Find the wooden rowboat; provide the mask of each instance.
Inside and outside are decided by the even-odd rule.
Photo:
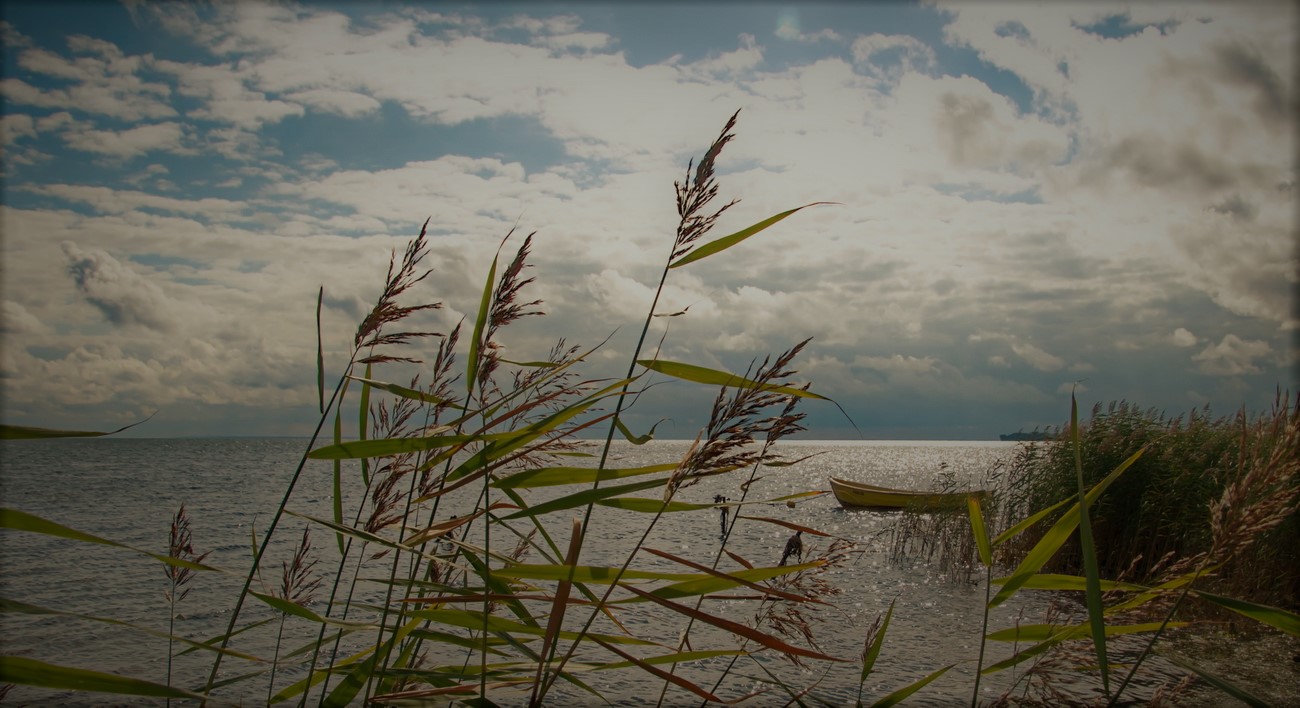
[[[830,481],[834,495],[843,506],[849,508],[882,509],[914,509],[925,510],[948,509],[965,509],[965,499],[970,496],[984,497],[988,492],[982,491],[942,493],[901,490],[839,479],[831,477]]]

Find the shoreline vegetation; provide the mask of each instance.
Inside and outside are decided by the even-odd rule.
[[[605,702],[608,677],[631,671],[659,684],[658,702],[825,704],[817,685],[795,685],[775,675],[775,661],[813,668],[846,661],[857,667],[859,704],[889,706],[908,698],[957,665],[918,667],[926,676],[876,696],[862,689],[888,642],[893,605],[864,634],[859,656],[829,656],[816,644],[816,607],[834,603],[833,569],[856,555],[852,540],[837,539],[783,565],[765,566],[738,555],[726,543],[739,525],[779,525],[784,534],[824,536],[815,528],[748,514],[751,504],[798,504],[823,492],[817,489],[771,499],[750,498],[750,483],[801,461],[778,453],[781,440],[803,429],[803,405],[837,405],[796,374],[805,339],[736,373],[662,359],[651,335],[664,285],[675,270],[738,245],[815,203],[788,209],[726,236],[711,237],[716,220],[738,202],[718,206],[714,164],[734,135],[735,115],[674,188],[679,221],[625,376],[615,380],[586,378],[581,366],[596,350],[560,341],[537,362],[506,361],[501,343],[511,323],[543,312],[528,296],[531,238],[507,234],[489,269],[475,314],[443,333],[413,325],[441,302],[407,303],[427,277],[425,230],[391,259],[382,294],[354,333],[346,364],[327,388],[323,342],[317,341],[319,421],[274,513],[261,526],[247,571],[209,566],[181,508],[163,553],[127,546],[8,507],[0,511],[6,543],[22,543],[21,532],[56,536],[97,551],[146,554],[166,570],[168,608],[158,627],[130,626],[168,643],[168,662],[175,652],[206,652],[212,660],[206,676],[128,677],[59,664],[59,656],[0,656],[0,683],[225,705],[255,699],[284,705],[399,705],[448,700],[476,706],[554,704],[557,686]],[[904,513],[896,525],[894,547],[902,554],[930,554],[985,588],[984,621],[972,655],[971,705],[1118,704],[1132,699],[1133,681],[1154,648],[1176,630],[1210,622],[1233,629],[1299,635],[1296,507],[1300,489],[1300,401],[1280,392],[1268,414],[1214,419],[1207,412],[1174,418],[1119,402],[1081,422],[1075,405],[1054,440],[1024,444],[1005,467],[988,472],[997,492],[949,513]],[[645,444],[655,432],[630,430],[621,417],[652,382],[665,377],[717,389],[708,420],[679,461],[636,468],[609,467],[614,440]],[[188,587],[212,572],[238,577],[243,589],[230,599],[228,627],[217,637],[184,637],[164,629],[182,608]],[[716,556],[692,559],[644,546],[653,528],[674,513],[716,514],[729,509]],[[1047,592],[1079,600],[1082,615],[991,627],[988,612],[1020,592]],[[621,564],[584,566],[583,552],[596,505],[615,516],[637,542]],[[328,461],[335,477],[330,518],[307,517],[293,509],[294,489],[309,459]],[[710,505],[677,501],[677,491],[719,474],[736,480],[736,496]],[[1266,703],[1209,667],[1185,662],[1188,675],[1253,706]],[[67,623],[123,621],[5,600],[5,612],[58,615]],[[979,690],[982,675],[1016,671],[1013,688],[989,701]],[[640,637],[622,621],[629,606],[653,615],[657,636]],[[678,674],[678,665],[706,661],[721,668],[704,683]],[[276,533],[298,539],[291,557],[273,560],[266,551]],[[316,638],[302,646],[280,646],[286,625],[309,628]],[[247,632],[275,637],[271,657],[249,654]],[[1081,674],[1098,684],[1094,699],[1061,692]],[[250,602],[273,609],[275,620],[247,621],[240,612]],[[321,568],[312,552],[325,543],[338,549],[338,565]],[[725,614],[702,603],[722,594],[744,608]],[[344,475],[362,479],[364,495],[344,495]],[[1186,683],[1160,687],[1151,702],[1185,691]],[[603,430],[594,447],[580,439]]]

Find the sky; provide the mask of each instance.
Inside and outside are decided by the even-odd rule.
[[[357,324],[379,296],[389,258],[429,219],[430,275],[412,295],[444,306],[419,323],[444,332],[475,311],[489,266],[506,233],[535,233],[528,292],[547,312],[502,331],[506,359],[539,360],[558,340],[598,348],[583,372],[590,377],[622,375],[677,226],[673,187],[738,109],[736,136],[718,159],[719,200],[739,199],[709,237],[724,236],[786,209],[824,200],[731,249],[670,273],[661,302],[651,335],[666,359],[737,372],[810,336],[795,377],[840,404],[809,403],[806,438],[979,439],[1068,422],[1072,391],[1083,410],[1119,399],[1174,415],[1209,405],[1214,414],[1266,410],[1278,389],[1297,388],[1296,7],[1293,3],[830,3],[145,3],[4,2],[3,9],[2,363],[3,420],[12,424],[106,430],[158,413],[133,436],[308,435],[317,420],[315,298],[324,286],[322,328],[328,377],[339,375]],[[661,419],[660,438],[694,438],[715,392],[661,378],[626,416],[639,433]],[[375,377],[405,383],[412,372],[395,366]]]

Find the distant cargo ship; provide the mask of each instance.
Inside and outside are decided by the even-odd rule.
[[[1010,434],[1002,434],[999,436],[1002,441],[1045,441],[1055,439],[1055,435],[1045,431],[1035,430],[1029,433],[1021,431]]]

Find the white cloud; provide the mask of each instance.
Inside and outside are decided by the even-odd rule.
[[[156,151],[180,153],[188,150],[183,146],[184,130],[180,123],[168,122],[141,125],[119,131],[91,129],[84,124],[77,124],[75,128],[64,132],[61,137],[70,147],[85,152],[90,152],[125,159]]]
[[[875,33],[855,38],[851,46],[851,52],[855,64],[874,76],[895,81],[905,73],[914,71],[927,72],[932,71],[936,65],[936,57],[933,49],[916,38],[908,35],[888,35]]]
[[[1237,376],[1263,373],[1256,361],[1273,355],[1273,349],[1267,342],[1255,340],[1244,340],[1233,334],[1228,334],[1217,344],[1211,344],[1191,359],[1199,364],[1198,370],[1206,374],[1221,376]]]
[[[68,269],[80,293],[114,325],[135,325],[166,332],[176,328],[171,304],[158,286],[124,265],[101,249],[83,249],[67,240],[61,245],[68,260]]]
[[[1176,346],[1181,347],[1188,347],[1195,346],[1199,340],[1194,334],[1185,328],[1179,327],[1173,333],[1170,338],[1171,342]]]
[[[924,357],[906,356],[896,354],[888,357],[876,356],[859,356],[854,358],[853,365],[879,371],[889,374],[908,375],[915,375],[931,373],[936,370],[937,359],[929,356]]]
[[[375,112],[381,107],[380,102],[369,96],[353,91],[343,91],[332,89],[318,88],[294,92],[284,96],[290,100],[326,112],[334,113],[347,117],[356,117]]]
[[[1013,352],[1035,368],[1041,371],[1050,372],[1060,370],[1065,364],[1064,360],[1057,356],[1051,354],[1032,344],[1021,342],[1012,342],[1010,345]]]
[[[18,56],[18,65],[25,70],[71,82],[68,87],[39,89],[20,79],[7,78],[0,82],[0,89],[8,102],[47,108],[60,108],[125,120],[159,119],[175,116],[176,112],[167,102],[171,88],[165,84],[141,79],[139,74],[147,62],[140,56],[126,57],[117,46],[109,42],[74,34],[67,39],[68,46],[77,56],[70,58],[43,48],[32,48],[21,51]]]
[[[20,304],[9,300],[3,300],[3,312],[0,315],[0,329],[7,335],[22,335],[43,334],[49,331],[48,327],[33,315]],[[9,340],[11,345],[18,342],[15,340]]]

